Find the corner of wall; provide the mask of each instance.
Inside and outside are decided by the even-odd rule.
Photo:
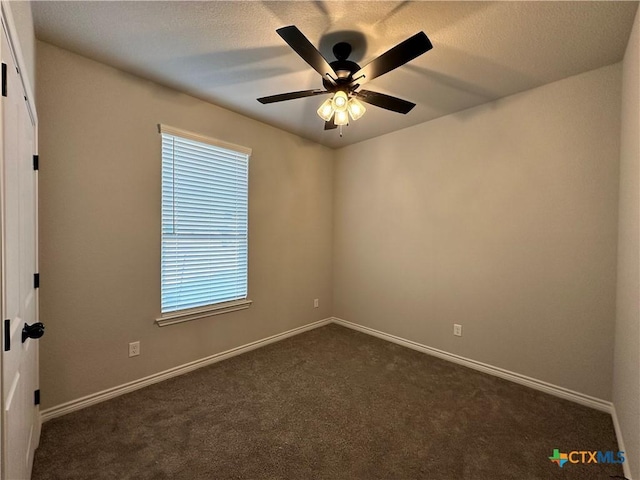
[[[620,446],[626,448],[625,477],[640,479],[640,270],[640,84],[640,10],[636,16],[623,62],[620,156],[620,173],[618,215],[618,241],[616,309],[613,384],[614,421]]]

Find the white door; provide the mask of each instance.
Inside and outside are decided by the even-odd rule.
[[[40,430],[39,412],[34,398],[38,385],[38,341],[30,338],[23,339],[24,324],[32,325],[38,322],[37,294],[34,284],[34,275],[37,271],[37,179],[33,164],[35,127],[30,115],[23,88],[9,44],[6,32],[3,27],[1,49],[2,66],[6,73],[1,101],[2,119],[2,151],[0,175],[1,262],[2,306],[2,431],[2,478],[6,480],[24,480],[30,478],[34,452],[39,440]]]

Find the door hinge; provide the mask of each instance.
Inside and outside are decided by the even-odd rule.
[[[40,405],[40,390],[38,389],[34,391],[34,405]]]
[[[39,288],[40,282],[40,280],[39,273],[35,273],[34,276],[34,288]]]
[[[11,347],[11,322],[9,319],[5,319],[7,320],[4,320],[4,351],[9,351]]]
[[[38,169],[39,171],[39,155],[33,155],[33,169],[37,171]]]
[[[2,64],[2,96],[6,97],[7,95],[7,64],[3,63]]]

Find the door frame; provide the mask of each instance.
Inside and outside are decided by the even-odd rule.
[[[33,127],[33,154],[38,155],[38,122],[34,97],[34,91],[29,78],[26,73],[27,69],[19,39],[18,29],[11,8],[11,3],[6,0],[0,0],[0,21],[3,30],[0,34],[7,35],[10,52],[20,72],[19,76],[26,96],[26,103]],[[3,414],[0,414],[0,479],[5,480],[6,476],[5,470],[6,466],[5,458],[7,445],[4,444],[5,434],[5,426],[3,422]],[[39,271],[38,262],[38,201],[38,171],[35,170],[35,203],[36,207],[35,222],[35,232],[36,254],[35,262],[36,272]],[[36,318],[39,319],[39,292],[37,288],[34,293],[36,306]],[[4,287],[1,283],[2,279],[0,275],[0,306],[4,305]],[[0,146],[3,142],[2,133],[3,132],[2,115],[0,115]],[[0,148],[0,168],[4,168],[3,148]],[[3,382],[0,380],[0,398],[4,400]],[[36,418],[38,432],[40,430],[41,422],[40,414]],[[0,354],[0,376],[3,372],[2,359],[2,354]],[[4,239],[0,237],[0,254],[4,244]],[[4,268],[2,260],[0,262],[0,268]],[[1,404],[2,412],[5,406]],[[4,332],[0,332],[3,337]]]

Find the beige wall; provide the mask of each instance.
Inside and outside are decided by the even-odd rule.
[[[620,176],[618,262],[617,287],[617,315],[616,319],[613,388],[613,399],[622,432],[629,465],[633,478],[640,479],[640,255],[640,79],[639,68],[640,50],[640,13],[636,13],[636,18],[623,63],[622,92],[622,110]]]
[[[346,320],[603,399],[611,400],[612,365],[615,301],[621,65],[617,64],[570,78],[491,103],[341,149],[337,154],[334,182],[334,315]],[[453,323],[463,324],[463,338],[452,336]]]
[[[250,119],[38,41],[38,111],[40,118],[41,315],[48,333],[41,343],[41,386],[45,408],[333,315],[402,337],[607,400],[611,399],[615,301],[621,64],[610,66],[336,151],[325,148]],[[248,310],[163,328],[152,324],[159,311],[159,279],[160,151],[156,123],[164,123],[253,148],[250,171],[250,297],[255,304]],[[142,356],[128,359],[127,342],[141,340]],[[452,337],[452,323],[463,324],[464,337]],[[321,309],[311,309],[312,298],[320,298]]]
[[[38,109],[40,120],[40,306],[47,333],[40,343],[42,406],[46,408],[331,316],[332,177],[333,151],[272,127],[38,41],[37,45]],[[153,321],[159,315],[160,207],[160,137],[157,131],[158,122],[253,148],[250,164],[249,253],[249,297],[255,303],[247,310],[160,328]],[[141,356],[128,359],[128,342],[141,340]],[[320,308],[313,309],[313,298],[320,298]]]

